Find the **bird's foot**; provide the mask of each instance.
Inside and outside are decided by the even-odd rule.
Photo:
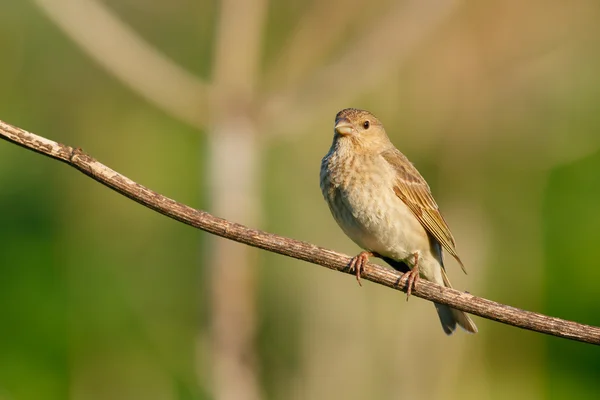
[[[402,275],[401,280],[406,277],[407,289],[407,297],[407,302],[412,293],[412,289],[416,287],[416,284],[419,278],[419,267],[418,263],[419,259],[419,252],[414,254],[415,259],[413,268],[407,272]]]
[[[369,257],[374,256],[374,253],[366,251],[363,251],[356,256],[351,259],[349,266],[350,271],[355,271],[358,284],[362,287],[361,278],[361,274],[365,269],[365,265],[369,262]]]
[[[404,273],[400,279],[407,279],[407,302],[412,292],[412,290],[415,286],[416,288],[416,284],[419,278],[419,272],[417,267],[416,267],[411,270],[411,271]]]

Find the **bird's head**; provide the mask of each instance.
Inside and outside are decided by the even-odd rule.
[[[374,115],[367,111],[353,108],[348,108],[339,112],[336,116],[334,130],[334,142],[341,144],[352,146],[356,152],[380,152],[392,145],[380,121]]]

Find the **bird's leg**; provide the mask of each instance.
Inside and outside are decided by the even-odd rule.
[[[412,288],[416,287],[416,284],[419,278],[419,264],[418,266],[419,258],[419,254],[417,251],[414,255],[414,264],[413,268],[409,271],[403,274],[400,279],[404,279],[406,275],[407,283],[407,301],[411,294]]]
[[[351,259],[349,266],[350,271],[354,270],[356,274],[356,278],[359,286],[362,286],[361,281],[361,275],[365,268],[365,264],[369,262],[369,257],[376,255],[374,253],[367,251],[363,251],[356,256]]]

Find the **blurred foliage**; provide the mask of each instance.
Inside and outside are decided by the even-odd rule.
[[[600,151],[566,166],[557,169],[551,173],[544,209],[545,231],[545,244],[548,269],[545,278],[545,308],[549,314],[577,321],[591,325],[600,326],[600,316],[597,312],[598,281],[600,280],[600,269],[595,266],[595,251],[598,247],[598,228],[600,224],[600,215],[597,210],[600,199]],[[594,398],[597,394],[597,379],[600,374],[600,365],[598,361],[600,351],[581,344],[546,337],[549,356],[549,391],[551,398],[558,399],[570,397],[575,387],[580,398]]]
[[[600,8],[596,1],[513,1],[460,3],[452,16],[418,48],[394,74],[337,109],[354,106],[370,109],[383,120],[394,142],[412,159],[428,180],[454,232],[470,275],[464,278],[454,264],[448,267],[454,286],[500,302],[600,326],[597,254],[600,192],[600,79],[597,72],[600,68]],[[201,262],[206,235],[148,210],[59,163],[1,141],[0,152],[0,399],[210,399],[211,367],[209,363],[207,266]],[[352,278],[272,254],[261,253],[257,344],[262,388],[267,398],[360,398],[595,399],[600,388],[600,350],[596,347],[548,337],[477,319],[480,335],[445,338],[430,305],[369,284],[359,290]],[[205,134],[174,120],[142,100],[85,55],[29,1],[3,1],[0,17],[0,119],[54,140],[81,147],[107,165],[154,190],[197,208],[207,207]],[[351,253],[358,251],[335,225],[320,195],[317,178],[319,163],[331,142],[332,108],[329,120],[314,120],[305,135],[275,138],[266,144],[263,189],[264,229]],[[198,77],[209,77],[218,1],[153,2],[112,0],[104,2],[148,41]],[[297,29],[310,2],[271,2],[265,36],[264,71],[286,44],[285,38]],[[325,63],[361,37],[360,20],[348,25],[345,35],[321,62]],[[354,7],[366,7],[362,22],[373,22],[389,8],[390,1],[352,2]]]

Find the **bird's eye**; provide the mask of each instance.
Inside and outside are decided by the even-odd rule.
[[[363,124],[364,129],[369,129],[370,125],[370,123],[367,119],[367,121],[364,121]]]

